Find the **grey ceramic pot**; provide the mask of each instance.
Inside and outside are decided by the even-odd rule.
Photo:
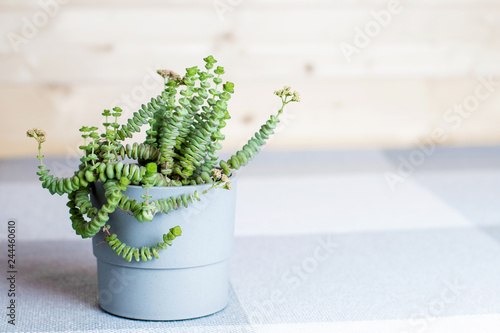
[[[232,180],[233,190],[215,189],[202,196],[202,200],[167,214],[157,214],[151,222],[140,223],[131,215],[118,209],[110,215],[108,223],[121,241],[132,247],[153,246],[162,240],[162,235],[178,224],[182,230],[182,235],[173,241],[173,245],[159,252],[160,259],[154,258],[146,262],[126,261],[114,253],[104,240],[104,236],[102,232],[93,237],[93,252],[97,259],[99,299],[101,308],[109,313],[128,318],[146,320],[177,320],[193,318],[209,315],[221,310],[227,305],[229,282],[229,259],[233,246],[236,193],[236,179],[233,175]],[[186,193],[200,192],[212,185],[197,185],[178,187],[158,187],[148,190],[154,199],[176,196]],[[102,205],[105,201],[102,183],[96,183],[92,192],[93,200],[97,205]],[[142,201],[141,195],[146,192],[139,186],[129,186],[125,194],[138,201]]]

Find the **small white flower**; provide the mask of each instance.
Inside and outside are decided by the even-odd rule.
[[[214,169],[211,170],[213,175],[214,179],[218,179],[221,178],[222,171],[219,169],[214,168]]]

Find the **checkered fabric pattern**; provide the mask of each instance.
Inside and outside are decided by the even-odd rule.
[[[18,269],[16,326],[8,325],[5,314],[0,321],[0,332],[276,332],[500,332],[500,147],[438,149],[418,161],[417,150],[302,153],[264,153],[240,173],[234,254],[231,259],[231,286],[229,306],[221,312],[199,319],[170,322],[139,321],[120,318],[101,311],[98,306],[96,268],[90,242],[72,235],[63,198],[53,198],[40,188],[35,176],[36,167],[32,160],[0,161],[0,194],[2,224],[15,217],[18,230],[17,257]],[[3,277],[0,284],[1,306],[5,313],[7,282]],[[1,233],[3,265],[6,257],[6,226]],[[64,165],[64,160],[51,160],[52,165]]]

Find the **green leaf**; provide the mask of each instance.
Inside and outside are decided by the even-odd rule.
[[[202,81],[201,83],[200,81],[200,85],[202,88],[206,88],[205,89],[210,87],[211,85],[210,83],[206,81]]]
[[[153,162],[149,162],[151,163],[147,163],[146,167],[147,173],[153,174],[157,172],[157,164]]]
[[[193,66],[195,67],[186,68],[187,77],[188,76],[194,76],[196,75],[198,70],[197,66]]]
[[[223,90],[226,92],[230,93],[234,93],[234,83],[227,81],[229,82],[226,82],[223,86]]]
[[[200,81],[206,81],[208,79],[213,77],[213,74],[207,73],[209,72],[204,72],[200,71],[199,73],[199,77]]]
[[[218,61],[211,55],[210,55],[203,59],[204,61],[210,64],[216,63]]]
[[[226,101],[230,99],[231,97],[231,96],[228,92],[224,92],[220,94],[219,97],[222,100]]]
[[[224,71],[224,67],[220,66],[217,66],[217,67],[214,72],[216,74],[217,74],[221,75],[225,73]]]
[[[180,226],[176,226],[172,228],[170,230],[175,237],[181,236],[182,232],[182,228],[181,230]]]
[[[188,86],[194,86],[195,82],[195,80],[193,78],[189,77],[185,77],[183,80],[184,84]]]
[[[188,89],[184,90],[181,90],[180,93],[182,96],[192,96],[193,94],[192,88],[191,90],[189,86]]]
[[[219,100],[219,101],[216,102],[217,107],[221,109],[222,110],[226,110],[227,108],[227,103],[224,101]]]
[[[208,97],[208,93],[206,89],[199,89],[198,91],[198,95],[203,98],[206,99]]]
[[[179,104],[180,104],[185,107],[189,105],[190,103],[189,99],[188,99],[184,97],[185,98],[181,98],[178,100]]]
[[[221,66],[217,66],[216,70],[214,70],[214,73],[220,75],[221,75],[225,73],[224,69],[225,68]]]
[[[201,97],[197,96],[193,96],[192,100],[191,98],[191,103],[195,105],[203,105],[204,101]]]

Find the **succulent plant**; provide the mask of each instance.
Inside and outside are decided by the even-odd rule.
[[[133,248],[121,242],[106,223],[116,208],[129,212],[140,222],[152,221],[155,214],[171,212],[198,200],[211,189],[220,188],[231,189],[230,172],[246,165],[259,151],[279,123],[279,118],[288,102],[299,102],[299,95],[288,87],[275,92],[282,104],[276,115],[272,115],[246,144],[227,160],[221,160],[217,153],[225,136],[221,132],[230,116],[227,103],[234,92],[234,84],[221,78],[225,68],[215,65],[217,61],[211,56],[204,58],[205,65],[203,70],[196,66],[187,68],[183,77],[169,70],[157,70],[164,79],[164,88],[158,96],[145,104],[121,126],[118,121],[123,111],[118,107],[104,111],[104,130],[100,135],[94,126],[83,126],[80,130],[83,139],[81,164],[71,177],[54,177],[43,163],[42,144],[46,139],[46,133],[38,129],[28,130],[27,135],[38,141],[39,176],[42,186],[52,194],[68,194],[68,204],[73,229],[83,238],[91,237],[100,232],[106,233],[106,242],[129,262],[133,257],[138,261],[158,257],[158,251],[170,245],[175,238],[181,235],[180,227],[176,226],[163,236],[163,241],[152,247]],[[203,192],[153,200],[147,190],[154,186],[183,186],[209,183],[213,185]],[[91,184],[98,181],[103,183],[107,203],[98,208],[93,206],[90,200]],[[142,186],[145,190],[142,203],[131,199],[124,193],[130,185]],[[131,138],[134,133],[140,132],[142,126],[147,126],[145,141],[141,143],[123,144],[124,139]]]

